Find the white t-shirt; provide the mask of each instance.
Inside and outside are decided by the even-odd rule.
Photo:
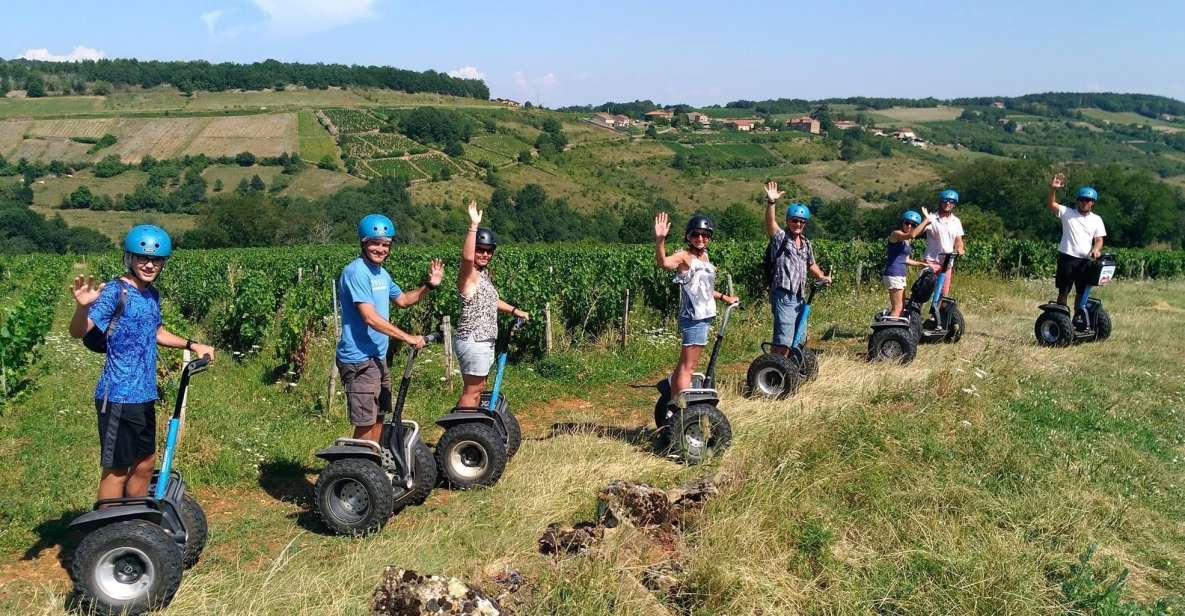
[[[1084,215],[1075,208],[1058,204],[1058,215],[1062,228],[1062,234],[1059,246],[1059,252],[1078,258],[1089,258],[1093,243],[1093,238],[1106,237],[1106,231],[1102,218],[1092,212]]]
[[[960,219],[952,213],[946,218],[931,214],[931,223],[926,229],[926,243],[924,255],[924,260],[941,261],[941,255],[955,252],[955,239],[964,235],[964,231]]]

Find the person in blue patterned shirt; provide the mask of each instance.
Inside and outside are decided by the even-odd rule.
[[[93,277],[76,277],[72,290],[77,307],[70,324],[70,335],[80,338],[95,327],[106,335],[107,355],[94,395],[97,410],[102,472],[98,493],[98,499],[145,496],[155,465],[156,438],[155,405],[158,395],[156,376],[157,345],[194,351],[198,356],[214,357],[214,348],[178,336],[165,330],[161,317],[159,294],[153,285],[172,251],[171,239],[163,229],[152,225],[139,225],[130,230],[124,241],[125,274],[99,286]]]

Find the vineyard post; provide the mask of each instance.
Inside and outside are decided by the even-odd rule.
[[[628,338],[629,320],[628,322],[630,303],[630,291],[627,287],[624,292],[624,300],[622,326],[621,339],[621,343],[620,345],[623,350],[626,347]]]
[[[1023,253],[1018,253],[1017,258],[1016,273],[1016,277],[1019,278],[1023,276]]]
[[[334,401],[338,371],[336,360],[336,356],[330,363],[327,388],[327,398],[325,406],[326,413],[330,412]],[[335,341],[340,337],[339,326],[339,311],[338,300],[336,290],[336,284],[331,284],[331,288],[333,309],[333,319],[334,339]]]
[[[451,318],[448,314],[442,317],[442,327],[444,351],[444,362],[446,381],[451,387],[453,380],[453,352],[452,341],[453,333],[451,323]]]
[[[6,368],[3,361],[3,357],[0,355],[0,383],[2,385],[4,392],[4,398],[8,399],[8,389],[6,375]]]
[[[298,284],[304,283],[303,282],[303,267],[299,267],[297,273],[297,280]]]
[[[1141,259],[1140,263],[1139,278],[1141,281],[1145,280],[1145,260]]]
[[[857,262],[856,275],[855,286],[856,294],[859,295],[860,294],[862,278],[863,268],[863,264],[862,260]]]
[[[550,303],[546,302],[544,307],[545,327],[545,354],[549,355],[552,351],[552,324],[550,307]]]
[[[728,292],[729,295],[735,295],[734,289],[733,280],[731,273],[726,273],[726,277]]]

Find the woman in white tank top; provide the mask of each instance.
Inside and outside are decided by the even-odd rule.
[[[716,267],[710,263],[707,247],[715,229],[708,218],[700,215],[694,216],[689,220],[685,233],[686,247],[667,257],[665,250],[665,240],[670,230],[669,218],[665,212],[660,212],[655,218],[656,264],[660,267],[675,272],[674,281],[680,285],[680,303],[679,324],[682,341],[682,348],[679,361],[671,377],[671,400],[678,400],[678,394],[690,384],[691,376],[707,343],[709,326],[716,315],[716,299],[731,304],[737,302],[738,298],[715,291]]]

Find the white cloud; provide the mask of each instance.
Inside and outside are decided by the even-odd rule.
[[[376,0],[252,0],[256,7],[266,15],[268,28],[273,31],[285,34],[305,34],[324,31],[346,25],[361,19],[369,19],[374,17],[373,8]]]
[[[19,57],[23,59],[60,62],[75,62],[85,60],[98,60],[105,57],[105,52],[79,45],[75,47],[72,51],[63,55],[52,54],[47,48],[28,49]]]
[[[224,15],[224,11],[220,9],[216,9],[208,12],[202,13],[200,18],[205,24],[210,36],[214,36],[216,23]]]
[[[476,67],[467,65],[467,66],[462,67],[448,71],[447,74],[452,77],[467,79],[482,79],[485,77],[484,73],[480,72]]]
[[[541,90],[546,91],[551,89],[557,85],[559,80],[554,73],[550,72],[538,77],[531,78],[521,71],[515,71],[512,76],[513,83],[521,90],[529,94],[531,94]]]

